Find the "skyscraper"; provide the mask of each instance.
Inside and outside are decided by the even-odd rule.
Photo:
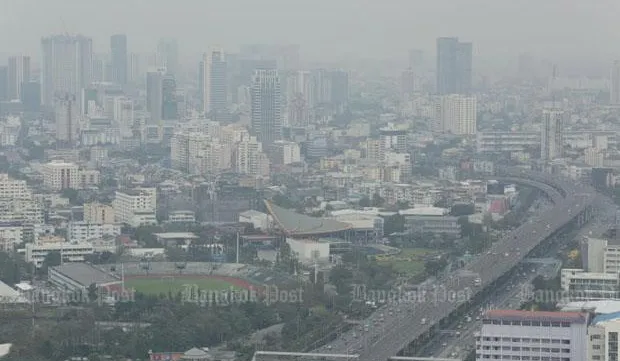
[[[23,84],[30,81],[30,56],[12,56],[8,58],[8,96],[10,100],[16,100],[21,99],[21,92]]]
[[[312,73],[309,71],[295,71],[288,74],[286,81],[287,81],[286,92],[286,104],[288,121],[288,125],[299,126],[307,126],[312,116],[311,112],[314,106],[314,93],[312,77]]]
[[[163,98],[162,92],[163,88],[163,71],[159,68],[158,70],[148,71],[146,77],[146,106],[147,110],[150,114],[150,124],[156,124],[162,120]]]
[[[417,73],[423,68],[423,51],[418,49],[410,49],[409,52],[408,63],[408,67]]]
[[[0,101],[4,101],[9,100],[8,93],[8,67],[6,66],[0,66]]]
[[[541,126],[541,160],[550,161],[563,156],[563,123],[564,111],[553,109],[545,109],[543,112],[543,118]]]
[[[252,78],[251,95],[252,99],[251,120],[252,130],[257,136],[258,140],[262,143],[264,147],[268,147],[275,141],[281,139],[282,130],[281,111],[281,99],[280,78],[277,70],[256,70]]]
[[[178,46],[176,40],[170,39],[161,39],[158,44],[157,51],[157,57],[158,65],[166,68],[167,73],[175,75],[178,75]]]
[[[447,94],[466,94],[471,91],[472,77],[472,43],[460,43],[458,38],[437,38],[437,93],[442,95]]]
[[[127,43],[127,39],[126,35],[122,34],[114,35],[110,38],[111,49],[111,58],[112,78],[116,83],[121,84],[126,84],[128,79],[128,60]]]
[[[88,87],[91,82],[92,50],[92,39],[79,35],[75,36],[63,35],[56,35],[42,39],[42,56],[41,95],[43,105],[52,106],[56,97],[64,98],[68,94],[75,97],[80,94],[81,89]]]
[[[76,97],[72,95],[66,95],[63,99],[58,99],[55,103],[56,140],[60,143],[59,146],[71,146],[75,143],[79,129],[79,114],[76,99]]]
[[[202,68],[200,72],[202,77],[201,82],[201,91],[203,110],[206,114],[223,111],[227,110],[227,95],[228,91],[227,76],[227,65],[223,49],[215,49],[203,55]]]
[[[162,97],[161,120],[173,120],[178,118],[178,106],[176,96],[176,81],[174,75],[168,74],[163,76],[161,83],[162,90],[161,91]]]
[[[620,60],[616,60],[613,64],[611,72],[610,87],[610,104],[616,105],[620,105]]]
[[[476,134],[477,127],[476,117],[477,119],[477,102],[475,97],[456,94],[452,94],[438,97],[436,107],[436,117],[432,125],[432,130],[436,132],[441,132],[462,135],[472,135]]]
[[[349,77],[348,72],[341,70],[332,70],[330,73],[330,78],[331,86],[330,97],[331,103],[336,113],[342,113],[347,105],[349,98]]]

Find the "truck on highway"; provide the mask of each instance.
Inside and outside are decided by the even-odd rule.
[[[482,281],[480,277],[476,278],[474,281],[474,285],[477,287],[481,286],[481,283]]]
[[[428,322],[427,321],[426,318],[422,318],[421,320],[421,324],[424,325]]]

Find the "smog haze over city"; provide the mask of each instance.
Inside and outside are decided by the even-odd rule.
[[[0,361],[359,361],[430,360],[617,361],[620,326],[620,29],[620,3],[612,0],[177,0],[0,0]]]

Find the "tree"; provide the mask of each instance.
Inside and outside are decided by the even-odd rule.
[[[58,251],[52,251],[47,254],[44,259],[40,270],[43,274],[47,274],[49,267],[53,267],[58,266],[62,263],[62,257],[60,252]]]
[[[362,207],[370,207],[371,205],[371,200],[369,197],[365,196],[363,196],[359,201],[359,206]]]
[[[98,288],[96,284],[95,283],[91,283],[87,289],[87,295],[90,302],[95,302],[98,298]]]
[[[379,194],[380,193],[374,193],[372,199],[372,206],[375,207],[381,207],[385,203],[385,199],[382,198]]]
[[[424,265],[425,270],[426,274],[430,276],[434,276],[436,275],[444,269],[448,264],[448,260],[444,257],[442,257],[438,259],[431,259],[426,261]]]

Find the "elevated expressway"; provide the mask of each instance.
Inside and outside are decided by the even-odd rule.
[[[465,311],[472,306],[472,303],[506,275],[510,274],[521,261],[525,257],[546,240],[551,238],[566,227],[575,226],[579,227],[589,221],[601,203],[608,205],[602,212],[610,212],[611,206],[607,199],[596,193],[594,189],[563,179],[553,178],[549,175],[527,171],[503,171],[492,178],[537,188],[544,193],[554,204],[553,209],[513,230],[493,245],[487,253],[475,258],[462,270],[456,271],[445,277],[427,290],[419,291],[415,298],[394,304],[387,304],[378,309],[363,323],[367,326],[366,330],[354,329],[344,333],[330,343],[315,351],[340,354],[359,355],[359,361],[384,361],[403,352],[409,354],[408,350],[415,350],[418,344],[422,344],[454,316]]]

